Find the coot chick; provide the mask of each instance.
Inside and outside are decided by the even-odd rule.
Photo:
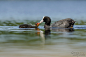
[[[75,22],[74,20],[70,18],[65,18],[67,19],[60,20],[54,23],[50,26],[51,20],[51,18],[47,16],[44,16],[43,18],[39,23],[45,22],[44,28],[56,27],[65,28],[73,28],[73,26]]]
[[[35,26],[30,25],[26,24],[19,25],[19,28],[37,28],[38,27],[40,23],[36,23]]]

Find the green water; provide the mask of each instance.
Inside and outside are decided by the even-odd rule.
[[[22,21],[16,21],[12,20],[14,21],[0,21],[0,56],[3,57],[26,57],[28,56],[33,57],[37,56],[38,57],[59,57],[57,56],[62,57],[80,57],[78,56],[82,57],[86,57],[86,33],[85,35],[86,29],[76,29],[69,31],[71,30],[65,29],[55,29],[47,31],[46,30],[45,31],[43,27],[44,23],[39,26],[39,29],[33,29],[35,28],[27,29],[20,29],[19,30],[18,25],[27,23],[27,24],[31,24],[33,25],[39,21],[40,20],[34,21],[32,20],[31,22],[30,19],[28,23],[27,21],[28,20]],[[78,26],[85,25],[85,22],[83,21],[79,21],[74,25],[80,25]]]

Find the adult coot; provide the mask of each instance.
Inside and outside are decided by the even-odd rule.
[[[51,20],[51,18],[47,16],[44,16],[43,18],[39,23],[45,22],[44,28],[56,27],[65,28],[73,28],[73,26],[75,22],[73,19],[69,18],[68,18],[61,20],[57,21],[50,26]]]

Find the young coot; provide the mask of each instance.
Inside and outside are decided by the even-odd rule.
[[[57,21],[50,26],[51,20],[51,18],[47,16],[44,16],[43,18],[39,23],[45,22],[44,28],[56,27],[65,28],[73,28],[73,26],[75,22],[73,19],[69,18],[68,18],[61,20]]]
[[[26,24],[19,25],[19,28],[37,28],[38,27],[40,23],[36,23],[35,26],[30,25]]]

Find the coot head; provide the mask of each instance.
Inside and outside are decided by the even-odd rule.
[[[46,25],[50,26],[51,21],[50,17],[46,16],[44,16],[42,20],[41,19],[40,23],[45,22],[45,26]]]

